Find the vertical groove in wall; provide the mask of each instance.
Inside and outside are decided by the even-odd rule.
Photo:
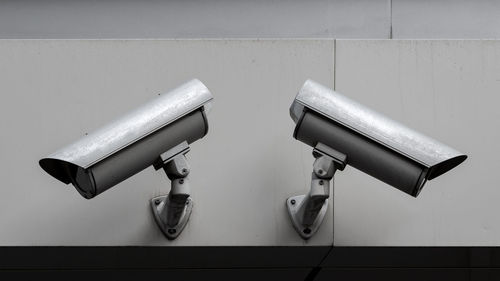
[[[336,51],[337,53],[337,48],[336,43],[337,39],[334,39],[333,44],[333,88],[334,92],[336,89],[336,85],[337,81],[336,80],[337,70],[336,66],[337,60]],[[332,182],[332,191],[331,193],[333,198],[331,199],[332,201],[332,206],[333,220],[335,221],[334,205],[335,203],[335,183],[333,179]],[[321,266],[321,265],[335,245],[335,225],[333,222],[332,227],[332,247],[328,252],[326,256],[324,257],[319,266]]]
[[[336,88],[336,54],[337,50],[336,43],[337,39],[334,39],[333,42],[333,89],[335,92]]]
[[[389,0],[389,14],[390,26],[389,35],[389,39],[393,39],[393,25],[392,21],[393,23],[392,14],[392,0]]]

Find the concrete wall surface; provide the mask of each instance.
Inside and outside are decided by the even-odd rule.
[[[333,87],[333,43],[329,41],[251,41],[201,40],[67,41],[0,41],[1,112],[2,128],[5,128],[1,154],[5,160],[2,164],[3,192],[0,207],[0,245],[177,245],[181,246],[292,245],[332,245],[333,212],[331,207],[319,234],[306,243],[294,232],[284,206],[287,197],[307,192],[313,159],[310,150],[292,138],[294,124],[289,115],[288,109],[298,89],[307,78],[312,77]],[[194,209],[187,227],[178,239],[169,243],[156,225],[149,206],[149,199],[169,192],[170,184],[163,171],[156,171],[151,167],[91,200],[84,200],[71,186],[65,186],[48,175],[37,165],[39,159],[154,97],[159,93],[172,89],[192,78],[198,78],[208,86],[215,98],[209,117],[210,130],[207,136],[193,145],[188,157],[192,170],[190,174]]]
[[[499,150],[495,143],[500,135],[497,124],[500,114],[497,109],[500,86],[500,42],[476,40],[447,41],[443,40],[137,40],[0,40],[0,116],[3,132],[0,142],[2,193],[0,200],[0,245],[153,245],[176,246],[227,246],[430,245],[500,245],[500,225],[497,220],[499,191],[495,174]],[[415,199],[350,167],[336,174],[334,200],[317,235],[307,242],[302,241],[291,226],[284,206],[286,197],[308,192],[313,159],[310,148],[292,138],[293,124],[287,109],[306,78],[311,78],[449,145],[469,155],[469,159],[451,172],[427,183],[419,197]],[[169,183],[165,175],[149,168],[91,200],[85,200],[70,186],[65,186],[48,175],[37,165],[39,159],[127,111],[193,77],[203,80],[216,98],[209,116],[210,130],[206,137],[193,144],[188,158],[192,166],[192,194],[195,204],[192,216],[185,230],[177,240],[167,241],[155,224],[149,206],[149,198],[168,192]]]
[[[168,1],[152,0],[135,1],[129,0],[114,1],[110,0],[67,1],[61,0],[2,0],[0,4],[0,38],[180,38],[327,38],[400,39],[413,38],[426,39],[431,38],[442,39],[446,38],[469,39],[500,38],[500,1],[496,0],[314,0],[309,1],[293,0],[276,0],[272,1],[258,0],[235,1],[225,0]]]
[[[348,169],[337,177],[335,193],[335,245],[426,245],[431,246],[500,245],[500,224],[497,218],[499,192],[495,174],[498,164],[496,158],[500,153],[497,143],[500,133],[499,127],[500,113],[498,109],[500,86],[500,42],[481,40],[434,40],[424,41],[412,40],[350,41],[338,40],[336,46],[336,90],[341,92],[417,130],[441,141],[470,156],[465,162],[450,172],[426,183],[418,198],[414,199],[353,169]]]

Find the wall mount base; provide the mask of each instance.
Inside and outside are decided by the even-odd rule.
[[[306,195],[297,195],[299,196],[294,196],[287,199],[286,204],[287,209],[293,225],[296,230],[303,239],[308,239],[312,237],[317,231],[321,225],[327,211],[328,207],[328,199],[325,200],[313,224],[305,227],[302,220],[303,216],[300,212],[300,207],[304,200]]]
[[[163,233],[169,240],[173,240],[178,237],[185,227],[190,217],[192,210],[193,206],[193,202],[190,196],[187,198],[186,203],[183,209],[178,222],[175,226],[169,226],[162,218],[162,213],[164,213],[163,219],[164,218],[168,217],[168,210],[163,210],[168,203],[168,194],[162,196],[154,197],[151,201],[151,205],[155,220]]]

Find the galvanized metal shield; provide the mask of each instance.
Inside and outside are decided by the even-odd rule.
[[[63,182],[69,183],[69,179],[63,177],[64,173],[56,170],[69,164],[74,165],[85,169],[129,145],[157,131],[178,119],[199,108],[207,105],[214,98],[206,86],[200,80],[194,79],[167,93],[161,95],[133,111],[92,133],[40,160],[40,164],[43,169]]]
[[[290,109],[291,116],[296,124],[303,113],[304,108],[312,110],[330,119],[411,159],[431,169],[428,180],[438,176],[459,164],[466,159],[467,156],[444,144],[411,129],[395,121],[320,84],[311,80],[307,80],[297,95]]]

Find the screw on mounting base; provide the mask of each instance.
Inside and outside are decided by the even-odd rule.
[[[193,205],[190,195],[189,173],[190,169],[185,155],[190,149],[187,142],[183,142],[158,157],[153,166],[156,170],[163,169],[171,182],[171,189],[168,195],[156,197],[151,200],[151,205],[156,222],[166,237],[170,240],[174,239],[179,236],[189,220]]]
[[[151,200],[151,205],[153,213],[155,220],[163,233],[170,241],[178,237],[185,227],[189,219],[190,215],[192,211],[193,203],[192,199],[188,197],[184,206],[180,209],[177,207],[172,208],[172,203],[169,199],[168,195],[156,197]],[[175,225],[170,225],[167,218],[173,215],[179,216],[178,223]],[[159,204],[155,203],[159,200]]]
[[[313,155],[315,159],[313,166],[313,172],[311,178],[311,186],[309,192],[304,195],[294,196],[287,199],[286,206],[294,228],[303,239],[308,239],[312,237],[320,227],[326,213],[328,206],[328,200],[330,192],[330,182],[333,178],[336,170],[343,170],[346,164],[347,156],[319,142],[313,150]]]
[[[302,238],[306,240],[312,237],[317,231],[321,225],[324,218],[326,214],[328,207],[328,199],[324,200],[321,206],[321,208],[312,224],[308,226],[304,226],[303,216],[301,213],[301,207],[305,198],[308,195],[300,195],[298,196],[290,197],[287,201],[287,210],[292,222],[292,224],[297,232]],[[293,200],[296,203],[292,203]]]

